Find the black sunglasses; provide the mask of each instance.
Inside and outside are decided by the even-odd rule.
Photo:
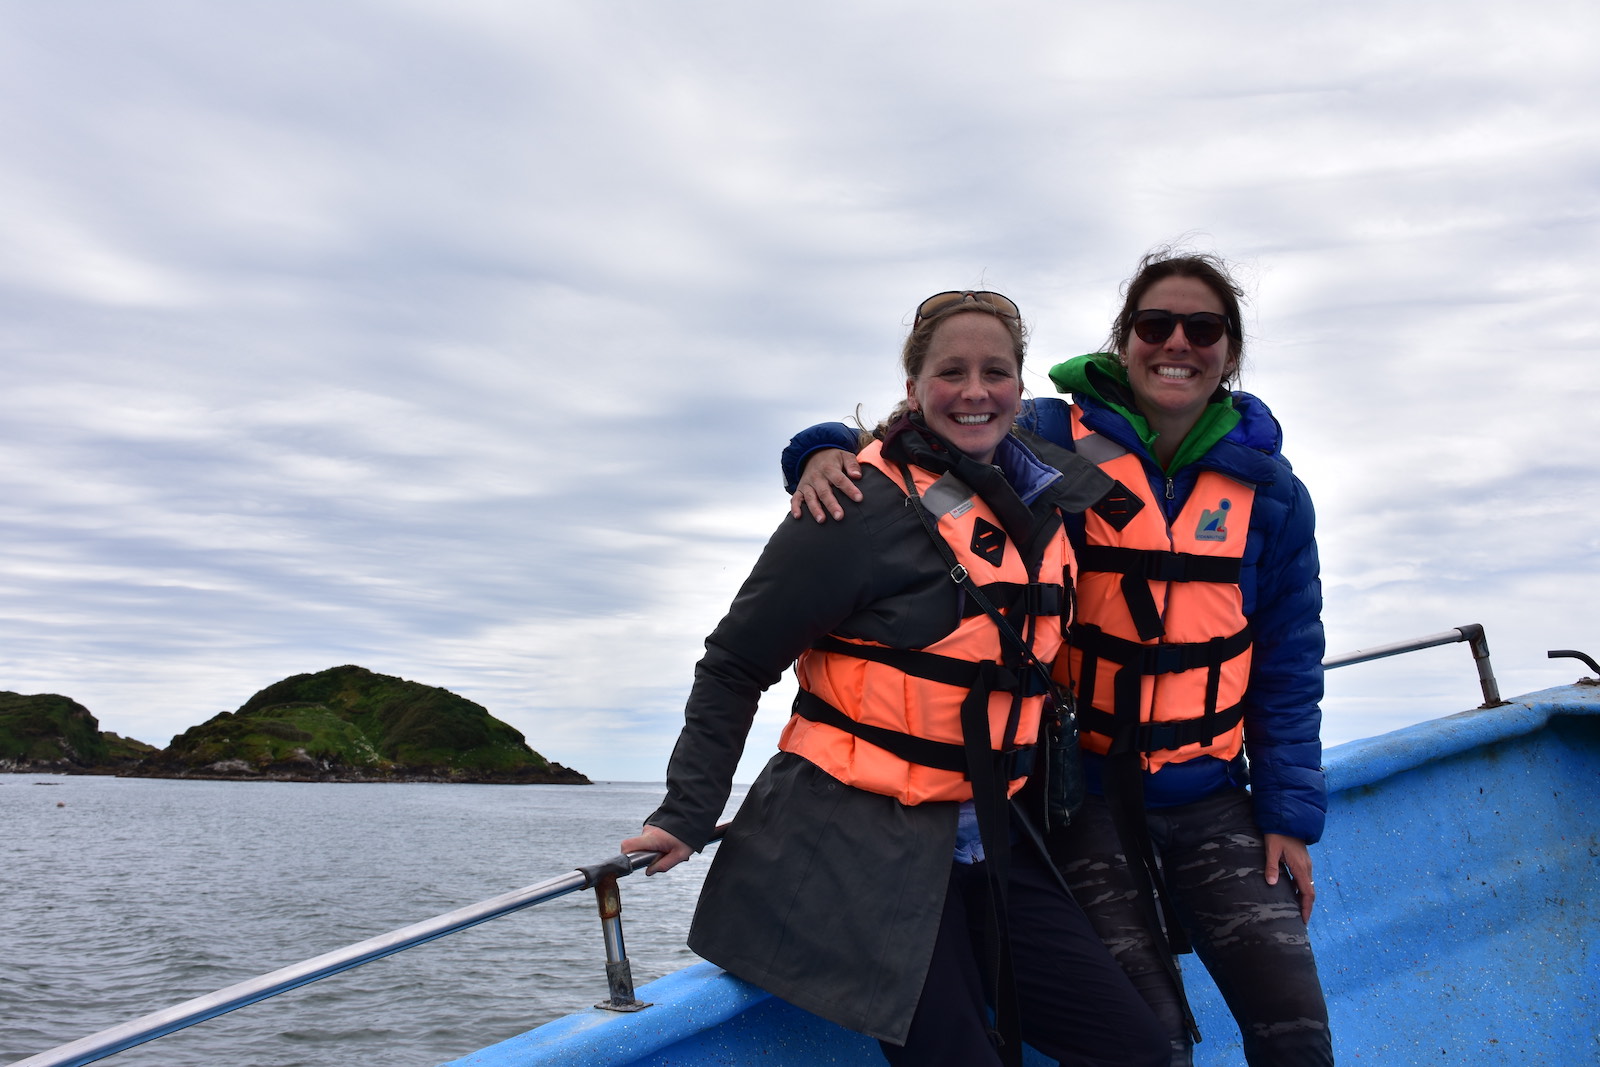
[[[1221,314],[1207,312],[1178,314],[1162,309],[1144,309],[1135,313],[1132,320],[1133,331],[1141,340],[1151,344],[1162,344],[1172,335],[1177,326],[1182,324],[1187,342],[1197,347],[1205,347],[1217,343],[1227,333],[1227,322]]]
[[[998,293],[987,291],[946,291],[927,298],[917,308],[914,325],[935,314],[955,305],[970,302],[986,306],[1010,319],[1020,319],[1020,312],[1016,304],[1008,298]]]

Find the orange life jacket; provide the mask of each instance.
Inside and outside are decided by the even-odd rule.
[[[975,605],[968,605],[962,620],[948,636],[915,651],[830,634],[800,656],[795,668],[800,687],[794,711],[779,740],[779,748],[800,755],[845,784],[911,804],[972,799],[962,724],[962,707],[970,698],[969,715],[983,714],[989,729],[985,756],[1001,761],[1001,777],[1012,794],[1025,783],[1048,689],[1041,671],[1028,669],[992,619]],[[937,475],[914,465],[903,470],[883,457],[877,441],[858,456],[861,463],[878,467],[903,491],[905,470],[958,562],[1030,646],[1039,663],[1050,664],[1061,646],[1063,625],[1070,618],[1072,553],[1057,513],[1049,517],[1056,526],[1032,571],[988,504],[953,474]]]
[[[1230,761],[1242,750],[1242,700],[1249,680],[1252,640],[1238,580],[1254,498],[1254,488],[1213,471],[1204,471],[1170,526],[1153,494],[1140,457],[1084,426],[1077,406],[1071,412],[1075,448],[1120,483],[1107,497],[1084,514],[1085,544],[1078,553],[1077,618],[1070,629],[1067,654],[1056,661],[1056,678],[1076,691],[1082,746],[1096,753],[1139,751],[1148,770],[1206,755]]]

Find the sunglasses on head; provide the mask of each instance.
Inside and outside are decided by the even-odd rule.
[[[1187,341],[1193,346],[1204,347],[1217,343],[1227,332],[1226,319],[1220,314],[1208,312],[1178,314],[1162,309],[1145,309],[1135,313],[1132,320],[1133,331],[1141,340],[1151,344],[1161,344],[1171,336],[1178,325],[1182,324]]]
[[[998,293],[987,291],[947,291],[929,297],[918,306],[915,318],[916,323],[955,305],[970,302],[989,307],[1008,318],[1020,320],[1020,312],[1016,304],[1008,298]]]

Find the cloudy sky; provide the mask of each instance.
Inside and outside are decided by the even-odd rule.
[[[1284,422],[1287,452],[1318,502],[1330,653],[1483,622],[1507,695],[1573,681],[1582,666],[1544,658],[1551,647],[1600,652],[1600,492],[1594,440],[1600,427],[1600,9],[1587,0],[964,4],[450,0],[137,0],[111,5],[63,0],[0,7],[0,689],[69,694],[112,730],[156,744],[288,675],[351,663],[458,691],[522,730],[537,750],[600,779],[660,779],[700,647],[784,510],[776,456],[794,429],[863,409],[876,419],[902,390],[894,360],[915,303],[936,290],[982,286],[1013,295],[1033,324],[1030,387],[1049,396],[1048,365],[1100,346],[1125,277],[1145,250],[1175,240],[1227,256],[1250,293],[1246,387]],[[1325,738],[1333,744],[1478,703],[1469,653],[1458,645],[1330,673]],[[763,761],[786,714],[787,684],[763,706],[742,777]]]

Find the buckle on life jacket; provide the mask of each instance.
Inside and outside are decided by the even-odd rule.
[[[1194,662],[1195,658],[1191,650],[1194,646],[1182,644],[1164,644],[1143,647],[1143,651],[1139,655],[1138,673],[1146,675],[1155,675],[1179,673],[1199,664]]]
[[[1024,610],[1028,616],[1059,616],[1063,614],[1065,599],[1065,588],[1061,584],[1033,582],[1028,584],[1025,588]]]
[[[1038,582],[1024,584],[1016,583],[996,582],[979,587],[992,604],[1013,618],[1023,614],[1030,616],[1062,616],[1068,600],[1067,590],[1062,584]],[[985,613],[985,608],[971,597],[965,597],[962,607],[963,618],[968,618]]]

